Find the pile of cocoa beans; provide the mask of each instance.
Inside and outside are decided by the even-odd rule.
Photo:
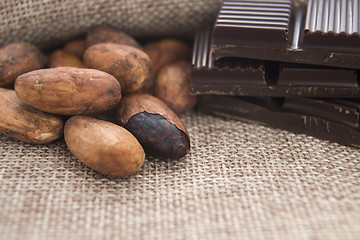
[[[93,28],[82,38],[71,40],[59,48],[46,53],[30,43],[18,42],[9,44],[0,48],[0,132],[14,139],[33,144],[46,144],[63,137],[67,146],[74,156],[92,169],[110,176],[126,176],[137,172],[141,167],[145,159],[145,154],[164,159],[180,159],[190,151],[190,139],[186,128],[178,116],[193,108],[196,104],[196,97],[189,95],[191,66],[190,62],[191,50],[189,45],[178,39],[165,39],[139,44],[135,39],[123,32],[104,26]]]

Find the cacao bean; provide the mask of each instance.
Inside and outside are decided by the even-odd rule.
[[[190,89],[191,64],[185,61],[181,61],[175,63],[164,66],[159,72],[155,81],[154,92],[155,96],[164,101],[176,114],[180,115],[189,110],[193,108],[196,104],[197,100],[196,96],[189,95]]]
[[[83,68],[87,67],[85,65],[80,58],[75,55],[68,53],[63,50],[57,50],[50,55],[49,62],[49,67],[55,68],[56,67],[74,67]]]
[[[70,67],[57,67],[59,68],[42,69],[33,71],[22,75],[17,78],[15,82],[15,91],[18,97],[25,103],[43,111],[53,113],[64,115],[75,115],[84,114],[89,115],[103,112],[116,106],[121,98],[121,88],[119,82],[110,74],[94,69],[86,69]]]
[[[142,49],[141,45],[134,39],[130,36],[127,34],[123,32],[110,27],[104,26],[100,26],[91,30],[87,35],[86,40],[86,44],[87,48],[88,48],[96,44],[103,43],[113,43],[127,45],[132,46],[139,49]]]
[[[135,93],[124,96],[117,108],[116,119],[118,123],[130,131],[139,141],[144,148],[145,152],[155,157],[164,158],[178,159],[184,156],[190,149],[190,139],[187,131],[183,123],[173,111],[163,102],[157,98],[148,94],[142,93]]]
[[[100,44],[97,44],[87,49],[84,55],[84,62],[88,67],[104,71],[113,75],[120,82],[123,93],[129,93],[137,91],[142,88],[149,79],[151,71],[151,63],[146,53],[136,48],[129,46],[110,43],[104,43]]]
[[[14,43],[7,45],[0,49],[0,87],[12,87],[17,76],[30,71],[42,68],[46,65],[46,59],[44,56],[36,46],[29,43],[21,42],[17,43]]]
[[[112,176],[126,176],[134,173],[140,169],[143,164],[145,156],[144,150],[136,138],[128,131],[122,127],[112,123],[90,117],[82,116],[73,116],[65,123],[64,134],[65,141],[69,149],[75,157],[89,167],[101,173]]]
[[[87,47],[86,48],[86,43],[85,39],[76,39],[71,41],[70,41],[64,45],[63,50],[66,52],[74,55],[81,59],[82,59],[84,53]]]
[[[191,49],[188,45],[181,41],[176,39],[164,39],[155,41],[148,43],[144,45],[144,51],[149,57],[153,66],[153,71],[156,75],[160,69],[164,66],[168,64],[176,62],[182,60],[190,60],[191,56]]]
[[[0,132],[10,137],[24,142],[38,144],[42,144],[49,143],[61,137],[63,133],[63,128],[64,122],[62,118],[53,114],[45,113],[23,103],[15,94],[15,90],[0,88]]]

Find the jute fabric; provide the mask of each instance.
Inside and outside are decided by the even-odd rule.
[[[147,156],[144,165],[137,174],[124,178],[107,177],[92,170],[79,161],[69,152],[63,139],[47,145],[33,145],[14,140],[0,134],[0,239],[42,240],[55,239],[205,239],[360,239],[360,149],[344,146],[304,135],[208,115],[193,111],[182,116],[191,138],[191,152],[178,161],[161,160]],[[134,35],[138,39],[149,39],[167,36],[191,39],[197,28],[214,21],[220,1],[159,0],[151,1],[140,0],[130,1],[91,1],[77,0],[71,1],[37,0],[27,1],[1,0],[0,5],[0,45],[19,40],[30,41],[44,48],[51,47],[83,34],[95,25],[110,25]]]
[[[20,40],[32,42],[44,48],[51,47],[56,44],[60,44],[69,39],[84,35],[95,26],[104,25],[116,28],[130,34],[140,40],[145,39],[147,40],[162,37],[180,37],[189,40],[197,29],[202,26],[213,23],[220,7],[222,0],[199,0],[195,1],[187,0],[26,0],[0,0],[0,45]]]
[[[1,239],[209,239],[360,239],[360,203],[359,168],[360,150],[320,140],[307,136],[232,120],[228,120],[191,111],[182,117],[191,137],[191,152],[179,161],[166,161],[147,157],[142,169],[135,175],[125,178],[115,178],[102,175],[90,169],[73,157],[62,139],[46,146],[26,144],[0,135],[0,158],[0,225]]]

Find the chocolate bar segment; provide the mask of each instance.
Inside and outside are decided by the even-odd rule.
[[[333,0],[329,1],[317,0],[302,1],[298,0],[279,0],[275,1],[257,0],[248,1],[244,0],[235,0],[231,1],[224,1],[212,32],[213,40],[211,44],[211,53],[214,60],[226,57],[250,58],[267,60],[339,67],[356,69],[360,69],[360,35],[359,31],[360,21],[360,5],[358,0]]]
[[[317,138],[331,141],[350,146],[360,147],[360,132],[359,121],[360,101],[351,99],[318,99],[296,98],[272,98],[250,97],[239,97],[208,95],[201,95],[198,100],[198,109],[203,112],[209,113],[225,117],[268,126],[302,134],[306,134]]]
[[[202,30],[197,33],[194,44],[193,64],[193,68],[191,80],[191,93],[196,94],[235,95],[240,96],[287,96],[320,97],[355,98],[360,97],[359,78],[359,70],[312,65],[267,61],[261,61],[252,59],[232,58],[222,58],[215,61],[210,56],[212,39],[210,30]]]
[[[308,5],[305,24],[304,40],[303,43],[304,48],[313,47],[321,48],[325,47],[341,51],[353,51],[360,53],[359,33],[360,19],[359,17],[360,7],[358,0],[334,0],[330,1],[318,0],[309,0]]]
[[[264,46],[269,42],[280,47],[286,48],[288,44],[288,32],[291,13],[292,0],[272,1],[258,1],[224,1],[216,22],[214,33],[214,45],[220,45],[224,43],[228,44],[243,45],[245,46],[252,45]],[[254,41],[255,38],[258,41]]]

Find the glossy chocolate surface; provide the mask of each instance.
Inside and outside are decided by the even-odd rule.
[[[299,0],[278,0],[274,1],[254,0],[250,1],[240,0],[224,1],[212,31],[213,40],[211,44],[212,57],[216,60],[225,57],[237,57],[320,65],[360,69],[360,36],[359,32],[360,24],[360,5],[358,0],[334,0],[330,1],[316,0],[303,1]]]
[[[209,113],[228,118],[250,122],[290,131],[296,133],[300,133],[335,142],[345,145],[360,147],[360,130],[359,123],[360,101],[351,99],[323,99],[301,98],[236,97],[226,96],[205,95],[199,96],[198,109],[203,112]]]

